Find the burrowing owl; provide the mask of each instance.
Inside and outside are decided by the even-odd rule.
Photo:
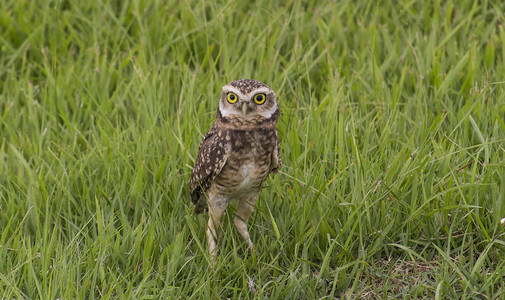
[[[190,197],[195,206],[195,213],[202,213],[205,209],[209,211],[208,227],[206,233],[212,262],[214,262],[217,251],[216,247],[217,231],[221,218],[229,202],[233,200],[238,201],[234,222],[240,234],[248,243],[249,248],[254,247],[247,228],[247,222],[258,198],[262,184],[270,173],[276,174],[281,165],[277,127],[277,121],[280,113],[273,90],[263,83],[255,80],[247,79],[241,79],[223,86],[215,123],[212,128],[208,131],[200,145],[197,158],[191,174],[190,185]]]

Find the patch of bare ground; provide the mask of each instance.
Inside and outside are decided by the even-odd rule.
[[[376,266],[371,266],[360,276],[361,287],[353,291],[349,290],[345,295],[346,298],[357,299],[389,299],[402,298],[406,297],[412,299],[426,299],[433,298],[435,294],[434,286],[436,286],[436,275],[439,271],[439,265],[437,260],[433,260],[428,262],[420,261],[408,261],[399,259],[395,260],[390,258],[381,260]]]

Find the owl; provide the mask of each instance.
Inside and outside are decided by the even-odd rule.
[[[190,180],[190,196],[195,208],[196,213],[208,212],[209,217],[206,232],[211,261],[213,266],[217,253],[217,231],[226,208],[230,202],[237,202],[237,207],[234,218],[234,223],[240,234],[248,243],[248,248],[252,249],[253,245],[247,227],[247,223],[257,201],[263,183],[271,173],[275,174],[281,166],[277,123],[280,113],[274,91],[265,84],[259,81],[248,79],[243,79],[229,83],[223,87],[217,112],[216,120],[201,142]]]

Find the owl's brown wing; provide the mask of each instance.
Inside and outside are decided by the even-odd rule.
[[[226,163],[228,157],[228,153],[225,142],[218,136],[218,130],[213,126],[205,136],[200,145],[198,153],[193,170],[192,171],[190,181],[190,194],[191,200],[195,206],[195,213],[202,213],[207,207],[207,202],[204,195],[219,174]]]
[[[280,149],[279,140],[277,132],[276,131],[275,138],[275,145],[274,149],[272,153],[272,167],[271,172],[274,174],[276,174],[282,165],[282,161],[280,157]]]

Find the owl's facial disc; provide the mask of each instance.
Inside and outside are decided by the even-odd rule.
[[[220,112],[223,117],[228,117],[233,116],[248,119],[258,116],[268,119],[276,112],[278,108],[276,103],[275,94],[270,88],[263,86],[253,89],[254,90],[241,89],[230,84],[224,86],[219,107]]]

